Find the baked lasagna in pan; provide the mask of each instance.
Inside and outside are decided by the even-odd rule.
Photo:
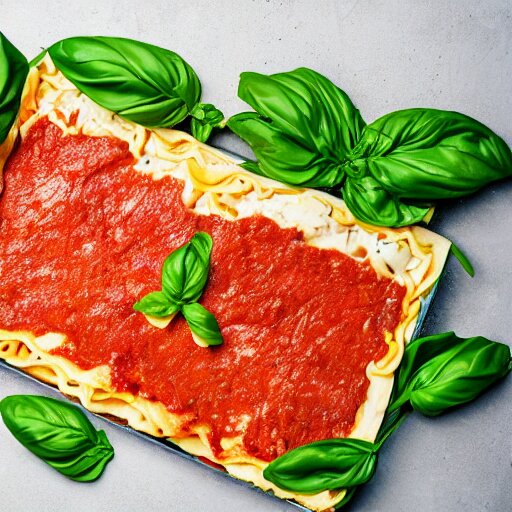
[[[0,149],[3,184],[0,205],[0,358],[81,402],[89,411],[112,416],[141,432],[168,439],[187,452],[222,466],[233,476],[315,510],[327,510],[343,499],[344,489],[305,496],[283,491],[263,478],[263,469],[273,460],[289,450],[317,440],[347,436],[374,441],[392,390],[393,376],[417,322],[421,304],[439,277],[451,243],[422,227],[391,229],[357,223],[342,201],[320,191],[295,188],[246,172],[232,158],[178,130],[144,128],[99,107],[64,78],[48,56],[29,72],[18,120]],[[209,280],[200,301],[217,318],[224,344],[207,348],[196,345],[183,317],[159,324],[133,309],[134,303],[160,286],[161,266],[168,253],[184,245],[200,230],[214,239]]]

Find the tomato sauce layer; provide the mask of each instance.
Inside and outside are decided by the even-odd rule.
[[[247,453],[268,461],[290,449],[320,439],[347,435],[353,427],[356,412],[365,399],[369,382],[365,375],[367,364],[386,355],[385,332],[393,332],[401,317],[405,289],[387,278],[379,277],[369,264],[356,261],[337,251],[309,247],[297,229],[284,229],[261,215],[230,222],[217,216],[199,216],[185,207],[181,199],[182,183],[170,177],[156,181],[132,168],[134,161],[126,143],[110,137],[66,136],[45,118],[37,122],[9,160],[5,173],[5,186],[0,202],[0,326],[6,329],[24,329],[37,333],[62,332],[69,340],[55,351],[85,369],[107,364],[112,370],[113,387],[161,402],[173,413],[189,414],[191,418],[181,435],[197,424],[208,425],[215,455],[222,457],[221,438],[242,435]],[[160,288],[161,265],[168,254],[188,241],[198,231],[206,231],[214,238],[210,278],[200,302],[217,316],[225,344],[215,348],[200,348],[193,342],[186,322],[178,315],[165,330],[154,328],[131,306],[145,294]]]

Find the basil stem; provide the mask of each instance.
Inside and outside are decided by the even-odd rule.
[[[82,411],[73,405],[47,397],[26,395],[15,395],[4,398],[0,403],[0,413],[8,429],[22,445],[49,465],[70,479],[82,482],[94,481],[101,476],[107,464],[114,456],[114,451],[106,436],[105,432],[96,430]]]
[[[467,257],[462,251],[455,243],[451,242],[450,251],[459,262],[465,271],[472,277],[474,277],[475,273],[473,266]]]
[[[464,404],[474,399],[496,382],[507,375],[511,368],[511,352],[508,346],[482,337],[460,338],[451,332],[415,339],[406,348],[398,375],[394,392],[388,410],[392,412],[408,402],[417,411],[428,416],[436,416],[450,408]]]
[[[176,53],[156,46],[129,39],[112,37],[75,37],[61,40],[47,49],[56,66],[78,89],[102,107],[106,108],[129,120],[150,127],[171,127],[177,124],[193,113],[212,111],[210,106],[200,104],[201,84],[194,70]],[[199,120],[204,126],[200,131],[194,122],[196,132],[204,142],[212,131],[205,126],[217,127],[216,117],[211,114],[209,119],[205,112],[205,117]],[[215,108],[216,113],[222,114]]]
[[[250,145],[258,160],[258,170],[260,174],[294,185],[317,187],[331,187],[340,183],[343,179],[342,163],[353,148],[361,134],[364,124],[359,112],[354,106],[347,95],[323,76],[309,69],[301,68],[294,71],[267,76],[256,73],[241,73],[238,96],[257,111],[235,115],[228,120],[227,126]]]
[[[45,48],[41,48],[41,52],[34,57],[28,64],[30,68],[34,66],[36,66],[41,62],[48,52],[49,51]]]
[[[410,412],[410,407],[400,407],[392,411],[387,409],[380,427],[375,440],[376,444],[382,445],[387,438],[403,423]]]
[[[0,144],[4,142],[18,115],[23,88],[28,72],[28,65],[27,60],[12,44],[0,31]]]
[[[198,231],[189,242],[169,255],[164,262],[162,270],[162,291],[151,292],[134,304],[133,309],[153,317],[161,318],[170,317],[178,312],[182,312],[193,334],[194,340],[198,345],[203,346],[220,345],[223,341],[219,326],[213,314],[198,303],[208,279],[210,264],[210,256],[213,244],[211,237],[206,233]]]
[[[294,185],[335,189],[330,193],[340,193],[355,217],[369,224],[396,227],[417,223],[423,219],[434,201],[455,198],[473,193],[490,182],[512,175],[512,153],[506,142],[481,123],[460,113],[420,108],[399,111],[387,114],[367,126],[346,94],[325,78],[311,70],[302,68],[294,71],[268,76],[242,72],[238,95],[257,111],[238,114],[229,119],[227,126],[250,145],[258,161],[247,166],[252,171]]]

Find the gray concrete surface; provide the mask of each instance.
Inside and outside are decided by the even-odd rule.
[[[187,58],[203,80],[205,101],[212,101],[230,115],[243,107],[236,97],[237,77],[242,70],[276,72],[309,65],[331,78],[349,93],[368,121],[394,109],[420,105],[462,111],[486,123],[512,144],[512,47],[512,5],[510,1],[334,1],[127,1],[0,0],[0,28],[28,57],[37,54],[40,48],[66,36],[89,34],[128,36],[170,48]],[[459,511],[505,512],[512,509],[512,377],[472,405],[433,420],[413,415],[383,448],[377,474],[347,509],[352,512]],[[117,454],[100,481],[87,485],[69,482],[27,453],[0,425],[0,507],[2,511],[76,512],[89,511],[210,511],[214,512],[293,511],[293,507],[247,488],[94,419],[96,425],[106,430]],[[432,228],[453,240],[469,255],[477,270],[472,280],[452,260],[425,328],[427,334],[453,329],[460,335],[481,335],[512,343],[512,228],[512,181],[495,185],[474,197],[462,200],[438,210]],[[0,368],[0,396],[16,393],[41,393],[40,387]],[[230,137],[221,137],[218,143],[243,151]]]

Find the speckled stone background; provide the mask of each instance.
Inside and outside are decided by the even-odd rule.
[[[239,72],[247,70],[271,73],[308,65],[326,75],[348,92],[368,122],[394,109],[421,106],[463,111],[487,124],[512,144],[512,5],[510,0],[364,1],[268,1],[100,1],[0,0],[0,28],[29,58],[60,38],[76,35],[112,35],[132,37],[175,50],[189,61],[203,81],[205,101],[212,101],[229,115],[243,108],[236,95]],[[473,404],[434,420],[413,415],[383,448],[377,474],[346,509],[352,511],[404,512],[509,511],[512,507],[512,377]],[[252,490],[94,418],[95,425],[106,430],[117,454],[100,481],[89,485],[69,482],[24,450],[0,424],[0,511],[78,512],[91,511],[285,512],[295,510],[292,506]],[[512,181],[491,186],[479,195],[440,208],[431,227],[454,241],[472,258],[477,274],[472,280],[452,260],[424,331],[429,334],[453,329],[461,336],[480,335],[512,343]],[[17,393],[46,393],[41,387],[0,367],[0,396]],[[224,135],[216,143],[243,152],[247,150]]]

